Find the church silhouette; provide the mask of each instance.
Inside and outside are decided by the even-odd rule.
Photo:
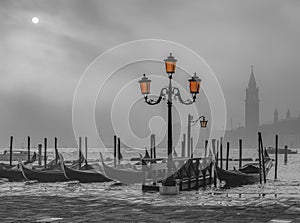
[[[289,108],[284,119],[279,119],[279,113],[276,107],[273,116],[273,122],[271,123],[260,124],[259,113],[260,115],[260,110],[259,89],[256,82],[252,65],[248,85],[246,89],[245,108],[245,127],[239,127],[235,129],[227,130],[225,134],[225,141],[229,141],[234,147],[238,147],[238,140],[241,139],[243,140],[243,146],[246,148],[257,148],[258,140],[257,132],[261,131],[263,135],[263,141],[265,146],[274,146],[275,142],[275,135],[278,134],[279,136],[279,146],[287,145],[294,148],[300,147],[300,114],[296,117],[292,117]]]

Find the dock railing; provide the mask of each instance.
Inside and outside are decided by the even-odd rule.
[[[212,182],[211,175],[212,167],[212,157],[208,157],[188,158],[182,157],[184,158],[173,158],[173,175],[176,181],[179,186],[180,190],[186,190],[197,189],[201,186],[206,187],[206,178],[210,176],[209,182]],[[158,158],[156,159],[146,158],[142,160],[142,167],[143,175],[142,186],[144,191],[155,190],[153,191],[158,191],[158,184],[168,177],[167,174],[167,158]]]

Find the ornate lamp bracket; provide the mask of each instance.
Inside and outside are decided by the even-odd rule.
[[[161,89],[160,95],[157,100],[148,98],[148,97],[146,94],[144,97],[146,103],[150,105],[155,105],[160,103],[162,99],[163,100],[167,99],[166,98],[166,95],[168,95],[168,91],[167,87],[165,87]]]
[[[178,99],[180,103],[187,105],[193,104],[195,102],[196,96],[197,95],[193,95],[193,100],[189,99],[185,100],[182,99],[180,91],[177,87],[173,87],[172,92],[174,95],[174,99],[176,100]]]

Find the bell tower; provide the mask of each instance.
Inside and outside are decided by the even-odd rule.
[[[246,89],[245,109],[245,126],[246,130],[250,133],[254,133],[258,131],[259,125],[259,91],[254,75],[253,69],[253,65],[251,65],[251,70],[250,77],[248,85]]]
[[[286,119],[291,119],[291,116],[289,108],[286,114]]]
[[[278,116],[278,113],[277,108],[275,108],[274,115],[274,124],[277,123],[278,123],[278,118],[279,120]]]

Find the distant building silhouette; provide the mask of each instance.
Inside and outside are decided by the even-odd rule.
[[[253,68],[253,64],[251,67],[251,72],[249,81],[248,86],[246,89],[245,109],[245,127],[248,133],[256,133],[259,127],[259,91],[254,75]]]
[[[279,118],[278,117],[278,113],[277,108],[275,108],[274,115],[274,124],[278,123]]]
[[[265,146],[274,146],[275,134],[279,135],[279,146],[287,145],[290,147],[300,147],[300,111],[298,117],[292,117],[289,108],[286,114],[285,119],[280,119],[278,111],[276,107],[273,116],[273,122],[268,124],[260,124],[259,115],[259,91],[254,75],[253,66],[251,66],[251,70],[249,82],[246,88],[245,111],[245,127],[240,126],[236,129],[227,130],[225,134],[225,140],[230,142],[233,147],[238,147],[238,139],[243,139],[243,146],[249,148],[257,148],[258,141],[257,136],[258,131],[261,131],[263,135],[263,141]]]
[[[286,119],[291,119],[291,116],[289,108],[286,114]]]

